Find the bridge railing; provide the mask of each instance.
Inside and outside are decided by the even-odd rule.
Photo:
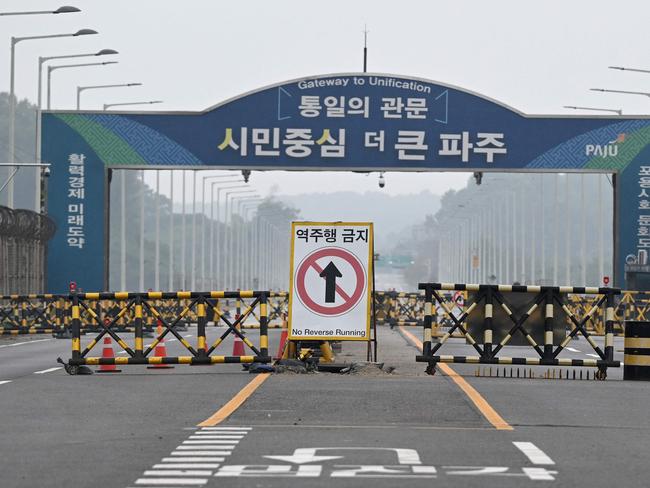
[[[620,362],[614,360],[613,336],[615,296],[621,293],[619,289],[609,288],[498,285],[435,283],[420,283],[419,287],[425,293],[425,306],[423,324],[423,343],[422,354],[417,356],[416,361],[428,363],[430,373],[434,370],[436,363],[466,363],[565,366],[593,366],[599,368],[599,377],[605,379],[607,367],[620,367]],[[599,359],[574,359],[557,357],[577,334],[583,336],[597,355]],[[440,351],[457,330],[478,354],[470,356],[440,355]],[[516,333],[520,334],[537,355],[533,357],[505,357],[500,355]],[[435,343],[432,338],[432,330],[434,303],[439,304],[454,325]],[[460,290],[471,292],[463,312],[456,316],[451,306],[440,293],[444,291]],[[604,307],[604,327],[605,336],[603,349],[593,339],[586,326]],[[556,307],[560,308],[574,327],[558,344],[554,340],[555,314]],[[584,315],[577,315],[568,307],[567,294],[591,295],[591,305]],[[494,307],[499,307],[504,311],[508,321],[507,333],[500,342],[493,342],[495,325],[494,318]],[[543,311],[543,343],[538,343],[533,337],[529,319],[540,306]],[[515,307],[510,304],[504,293],[510,297],[514,294],[527,294],[531,297],[525,307],[525,312],[518,314],[512,311]],[[469,331],[468,320],[475,310],[482,312],[482,319],[471,321],[477,324],[480,336],[474,337]]]

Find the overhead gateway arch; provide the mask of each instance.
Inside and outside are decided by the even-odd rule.
[[[527,115],[494,100],[460,88],[417,78],[373,73],[346,73],[311,76],[261,88],[221,103],[201,112],[133,112],[51,111],[42,113],[42,152],[44,161],[52,165],[47,199],[48,211],[58,228],[50,244],[48,264],[48,292],[65,292],[69,281],[76,281],[86,290],[107,289],[107,218],[108,170],[118,168],[305,170],[570,172],[607,172],[615,174],[614,248],[615,285],[624,286],[624,262],[637,262],[650,246],[650,117]]]

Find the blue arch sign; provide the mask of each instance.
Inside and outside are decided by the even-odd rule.
[[[625,261],[644,265],[650,243],[650,118],[628,117],[527,115],[503,104],[467,90],[417,78],[369,73],[323,75],[293,80],[246,93],[200,112],[123,112],[54,111],[42,113],[42,152],[44,161],[52,164],[48,195],[48,211],[59,227],[49,247],[48,272],[48,291],[63,292],[71,280],[88,290],[107,289],[107,227],[105,213],[108,168],[192,168],[316,170],[607,172],[616,174],[615,243],[615,284],[623,286]]]

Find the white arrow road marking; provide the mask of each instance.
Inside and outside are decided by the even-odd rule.
[[[343,456],[317,456],[316,452],[320,450],[374,450],[395,451],[399,464],[414,465],[422,464],[418,452],[412,449],[392,448],[358,447],[320,447],[318,448],[301,448],[295,449],[293,455],[289,455],[279,456],[275,455],[271,456],[263,456],[265,458],[299,464],[343,458]]]
[[[512,442],[519,450],[523,452],[533,464],[542,465],[555,465],[554,461],[548,456],[540,449],[531,442]]]
[[[43,374],[63,369],[62,367],[55,367],[47,369],[43,370],[34,372],[34,374]]]

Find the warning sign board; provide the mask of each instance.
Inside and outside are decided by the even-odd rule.
[[[293,222],[292,226],[291,249],[291,275],[289,303],[289,340],[370,340],[371,297],[373,282],[373,223],[351,223]]]

